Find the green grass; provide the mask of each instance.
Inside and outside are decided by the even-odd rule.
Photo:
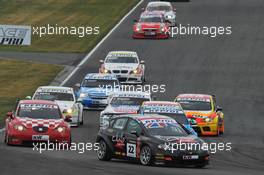
[[[35,91],[38,86],[45,85],[49,84],[62,69],[62,66],[46,64],[39,64],[28,62],[17,61],[11,60],[4,60],[0,59],[0,117],[0,123],[5,116],[6,112],[12,110],[14,106],[17,98],[24,99],[27,95],[31,95]]]
[[[41,26],[45,26],[48,24],[53,25],[58,24],[58,26],[100,26],[100,35],[92,35],[81,38],[77,36],[57,35],[53,35],[42,37],[35,35],[33,35],[31,46],[0,46],[0,51],[19,51],[62,52],[88,52],[91,48],[95,46],[98,41],[119,21],[121,17],[125,15],[139,0],[0,0],[0,20],[0,24],[13,24],[22,25]]]

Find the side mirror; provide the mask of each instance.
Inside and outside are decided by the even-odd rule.
[[[76,83],[75,86],[76,88],[80,88],[81,87],[80,83]]]
[[[6,117],[9,118],[14,119],[13,112],[7,112]]]
[[[140,64],[145,64],[145,62],[146,61],[142,60],[141,59]]]
[[[141,8],[142,11],[145,11],[145,8]]]
[[[30,96],[26,96],[25,100],[26,99],[31,100],[33,98]]]
[[[222,107],[218,106],[216,108],[216,112],[222,111]]]
[[[72,121],[71,117],[72,118],[70,115],[66,115],[64,120],[67,122],[71,122]]]
[[[135,19],[134,18],[133,22],[136,23],[139,21]]]
[[[138,135],[137,131],[133,130],[129,133],[134,135],[138,137],[139,137],[139,133]]]
[[[99,60],[100,63],[104,63],[104,60]]]
[[[176,8],[173,8],[173,11],[176,11]]]

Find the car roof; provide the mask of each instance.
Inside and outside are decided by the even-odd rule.
[[[57,103],[53,101],[43,100],[20,100],[20,102],[18,103],[23,104],[42,104],[53,105],[57,105]]]
[[[131,57],[137,57],[137,55],[138,57],[137,52],[133,51],[110,51],[107,56],[114,55],[125,55]]]
[[[155,114],[122,114],[124,115],[119,115],[118,118],[122,117],[126,117],[138,120],[140,121],[146,119],[172,119],[172,118],[165,115]]]
[[[91,79],[106,80],[117,80],[117,78],[115,74],[108,74],[94,73],[88,73],[85,77],[85,79]]]
[[[44,89],[48,89],[61,90],[71,91],[74,89],[69,87],[55,86],[41,86],[39,87],[38,87],[37,91],[40,91]]]
[[[211,99],[212,97],[212,95],[204,94],[180,94],[176,97],[177,99],[182,98],[186,98],[201,99]]]
[[[142,13],[140,17],[142,18],[143,17],[158,17],[163,18],[163,16],[164,16],[162,12],[156,11],[151,12],[147,11],[146,11]]]
[[[171,3],[166,1],[160,2],[162,1],[153,1],[155,2],[150,2],[146,5],[149,6],[157,6],[164,5],[171,6]]]
[[[181,106],[178,102],[166,101],[145,101],[144,103],[143,101],[143,105],[168,105]]]
[[[142,96],[142,98],[150,98],[151,94],[149,92],[135,91],[115,91],[117,92],[113,92],[111,95],[114,97],[133,97],[138,96],[138,97]]]

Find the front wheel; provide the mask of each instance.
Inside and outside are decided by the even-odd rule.
[[[143,146],[140,152],[140,163],[145,166],[151,165],[153,162],[153,160],[150,147],[148,146]]]
[[[5,135],[4,141],[6,145],[9,145],[9,139],[7,133]]]
[[[97,155],[98,159],[103,161],[107,161],[111,160],[112,156],[111,155],[111,151],[110,149],[104,140],[100,140],[99,143],[99,149],[97,151]]]

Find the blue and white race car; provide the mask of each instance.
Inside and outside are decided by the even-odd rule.
[[[107,127],[109,123],[110,118],[118,115],[125,114],[137,114],[141,106],[144,101],[150,101],[151,99],[151,94],[147,92],[135,91],[122,91],[111,94],[108,99],[109,103],[105,110],[102,111],[100,115],[100,127]]]
[[[176,102],[162,101],[150,101],[148,102],[144,102],[141,107],[139,113],[144,114],[159,114],[168,116],[174,119],[179,123],[181,124],[192,133],[192,134],[197,136],[197,134],[193,129],[190,124],[180,104]]]
[[[107,106],[107,99],[109,95],[110,94],[114,92],[118,92],[120,88],[120,85],[118,80],[115,75],[108,74],[90,73],[91,74],[87,74],[81,84],[77,84],[75,85],[79,88],[76,93],[77,99],[83,104],[84,108],[84,109],[99,108],[103,108]]]

